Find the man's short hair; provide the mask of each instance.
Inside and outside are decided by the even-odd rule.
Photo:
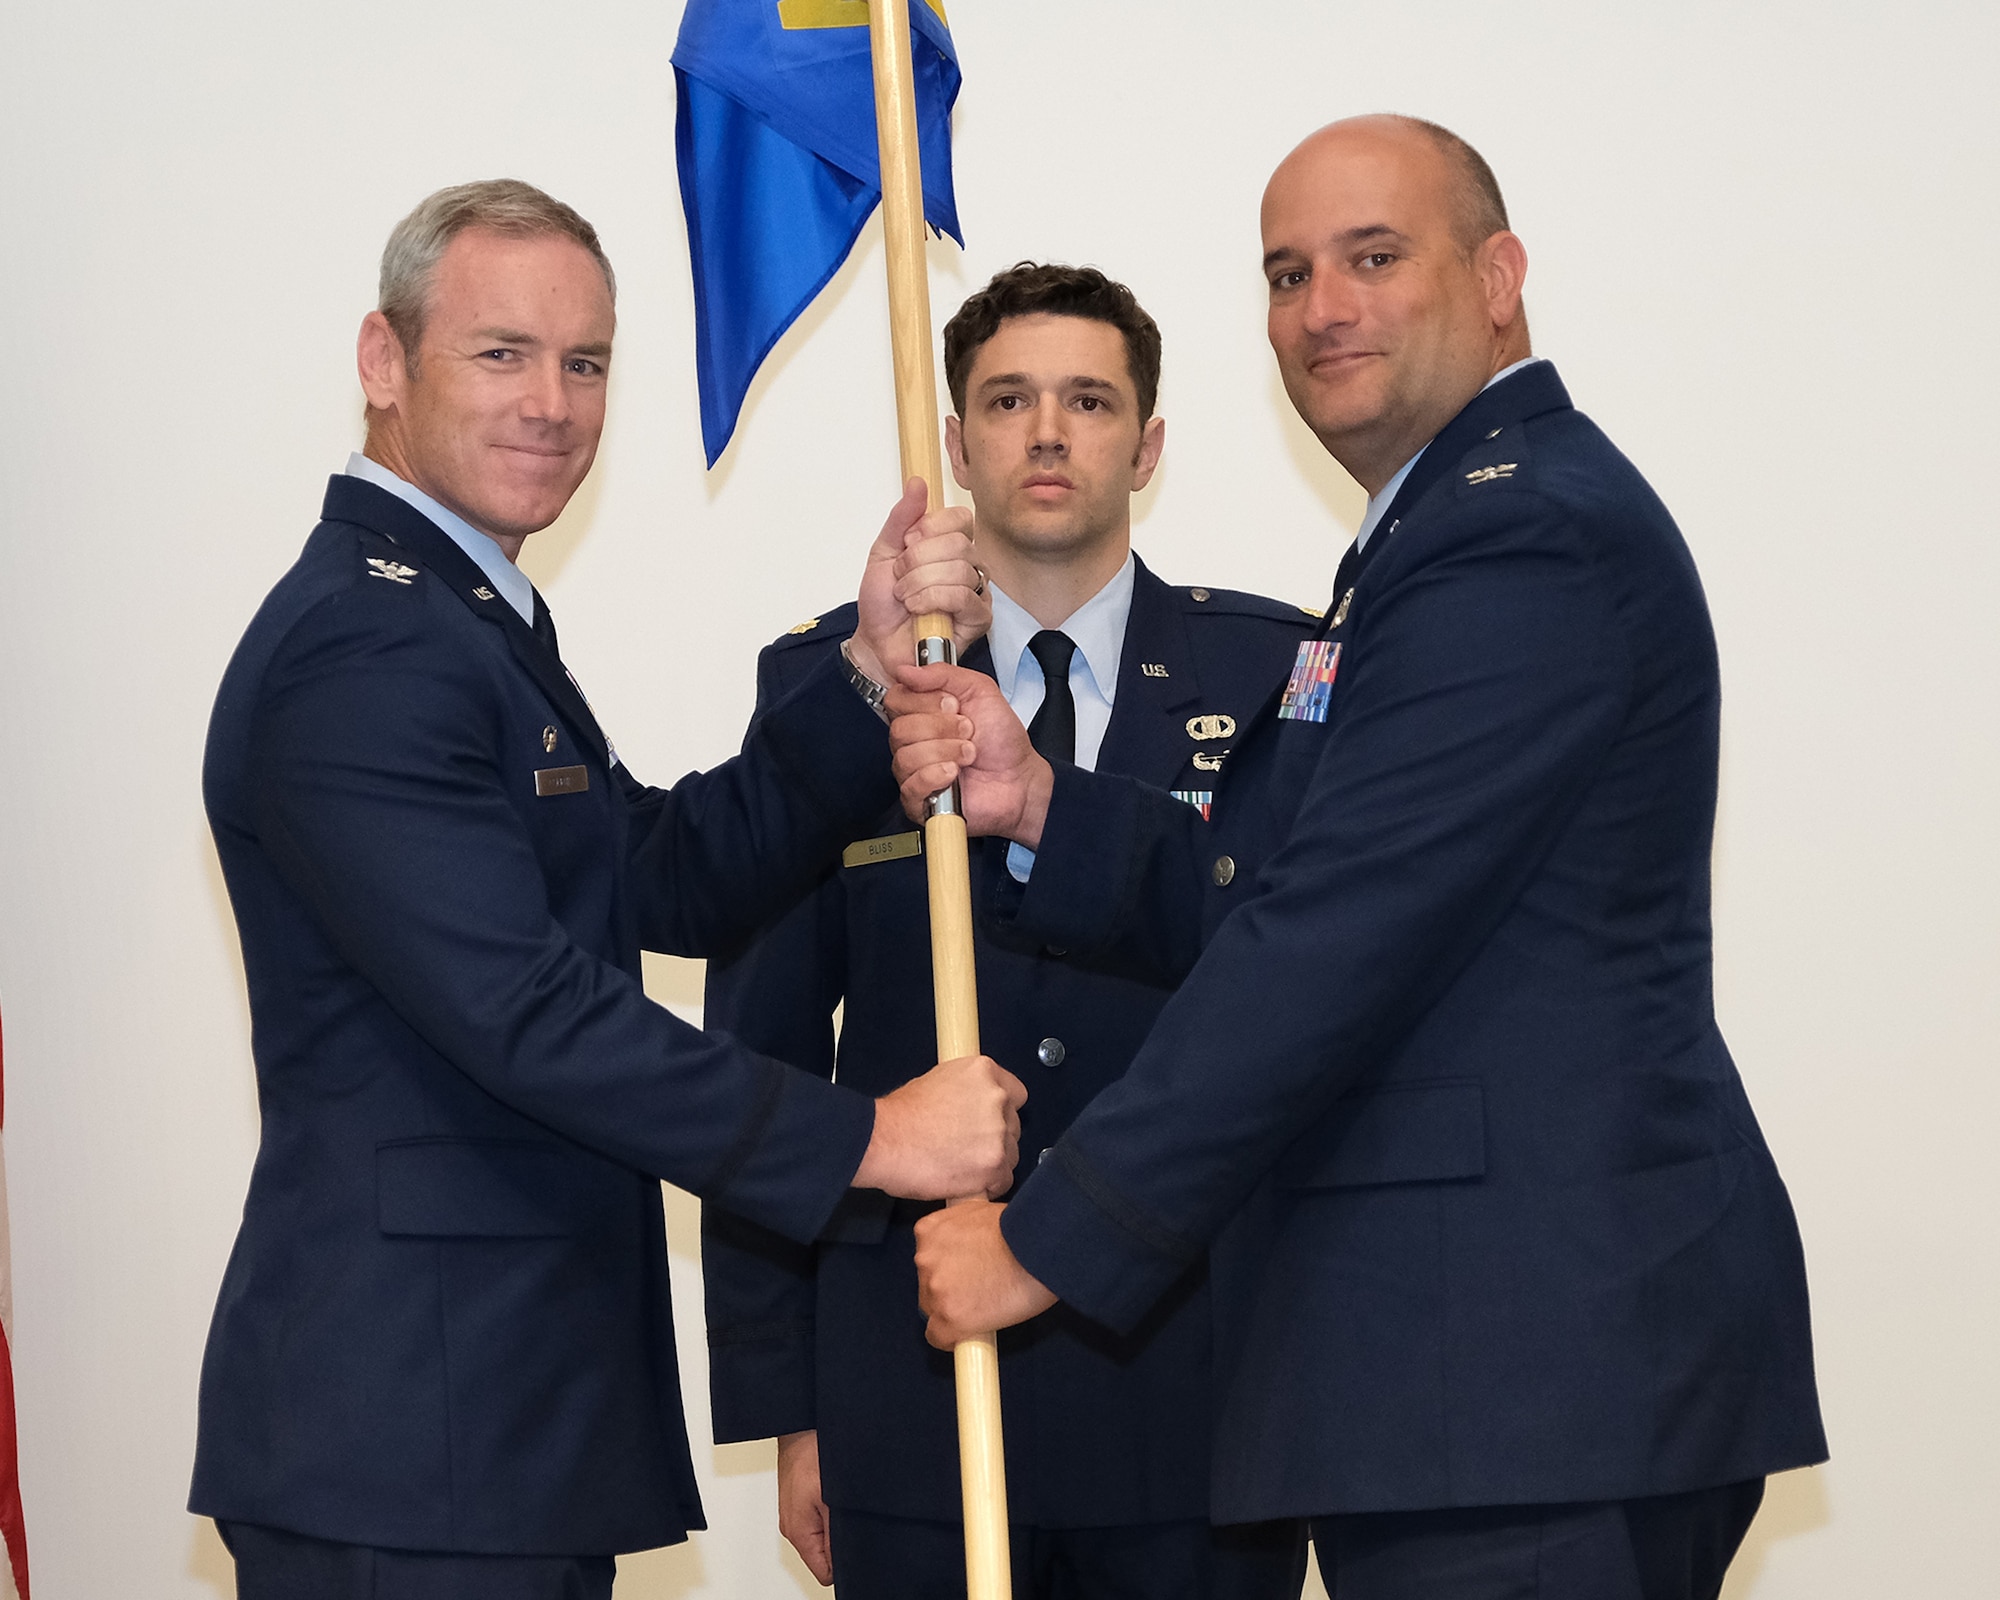
[[[1420,118],[1402,116],[1397,118],[1424,134],[1452,166],[1454,177],[1452,201],[1454,239],[1462,252],[1468,257],[1489,237],[1510,227],[1504,199],[1491,167],[1473,146],[1449,129]]]
[[[524,181],[498,178],[446,187],[428,196],[392,230],[381,259],[378,305],[414,368],[427,317],[436,267],[454,237],[468,229],[479,228],[514,237],[565,236],[581,246],[597,261],[615,305],[615,276],[592,225],[572,208]]]
[[[1110,324],[1123,335],[1130,374],[1137,393],[1141,423],[1150,420],[1157,399],[1161,365],[1161,338],[1157,325],[1126,286],[1109,278],[1096,268],[1022,262],[995,275],[988,284],[968,298],[943,329],[945,373],[954,408],[963,417],[971,368],[978,349],[991,339],[1007,319],[1041,314],[1071,316]]]

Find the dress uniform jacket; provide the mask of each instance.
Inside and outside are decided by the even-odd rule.
[[[1789,1202],[1712,1014],[1709,868],[1717,773],[1719,683],[1712,630],[1690,553],[1657,497],[1539,362],[1487,389],[1427,447],[1363,554],[1345,560],[1325,629],[1234,741],[1209,824],[1118,778],[1062,769],[1028,888],[995,883],[1014,931],[1183,983],[1134,1062],[1024,1183],[1002,1226],[1021,1263],[1071,1305],[1113,1328],[1132,1327],[1209,1244],[1224,1346],[1215,1494],[1219,1519],[1642,1497],[1734,1482],[1823,1458],[1800,1244]]]
[[[659,1180],[666,1178],[801,1239],[815,1235],[845,1190],[873,1128],[867,1099],[698,1033],[642,997],[639,949],[700,954],[798,893],[893,793],[882,726],[835,673],[806,675],[731,763],[658,791],[629,777],[559,662],[445,533],[392,494],[337,476],[304,553],[259,610],[226,672],[211,723],[204,776],[208,812],[242,939],[262,1121],[261,1144],[204,1360],[192,1510],[351,1544],[481,1553],[609,1553],[671,1543],[701,1524],[678,1391]]]
[[[704,1206],[704,1257],[715,1434],[723,1442],[818,1427],[824,1496],[848,1510],[955,1522],[960,1514],[952,1358],[927,1346],[916,1306],[911,1208],[857,1192],[820,1245],[802,1250],[716,1206]],[[1201,1264],[1182,1260],[1152,1313],[1116,1335],[1066,1309],[1002,1336],[1002,1393],[1011,1514],[1021,1521],[1056,1528],[1156,1522],[1206,1516],[1212,1329]],[[936,1055],[924,861],[862,843],[816,892],[734,962],[711,966],[706,1025],[822,1075],[835,1072],[834,1009],[843,1002],[838,1081],[880,1094],[928,1068]],[[1099,768],[1200,804],[1230,730],[1278,685],[1312,617],[1297,607],[1219,590],[1171,588],[1139,566]],[[992,936],[982,928],[976,943],[983,1047],[1027,1085],[1020,1146],[1023,1171],[1126,1066],[1168,996],[1157,983],[1091,971],[1046,943]],[[830,659],[853,624],[851,607],[769,647],[760,666],[760,703],[773,703]],[[907,836],[912,824],[894,807],[873,822],[875,836]],[[967,653],[966,665],[991,671],[984,641]]]

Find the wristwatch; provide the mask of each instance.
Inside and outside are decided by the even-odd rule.
[[[851,651],[851,639],[841,641],[840,650],[849,683],[870,709],[886,723],[889,719],[885,704],[888,687],[872,678],[855,664]]]

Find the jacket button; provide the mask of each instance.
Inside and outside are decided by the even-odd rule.
[[[1213,865],[1211,874],[1213,883],[1218,887],[1228,886],[1233,879],[1236,870],[1233,858],[1225,854],[1217,858]]]
[[[1198,602],[1207,602],[1212,596],[1208,589],[1201,587],[1193,587],[1189,592],[1192,599]]]
[[[1042,1065],[1052,1068],[1060,1066],[1066,1058],[1066,1047],[1060,1039],[1053,1037],[1047,1037],[1042,1040],[1037,1048],[1037,1056]]]
[[[1050,945],[1045,947],[1045,953],[1048,957],[1059,959],[1066,957],[1068,953],[1067,948]]]

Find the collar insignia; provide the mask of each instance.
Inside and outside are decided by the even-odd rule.
[[[367,558],[367,564],[370,569],[369,576],[408,586],[419,569],[395,561],[382,558]]]
[[[496,598],[494,591],[489,587],[483,585],[475,587],[472,591],[473,597],[482,601],[490,601]]]
[[[1170,675],[1168,669],[1163,663],[1141,662],[1141,674],[1150,678],[1165,679]]]

